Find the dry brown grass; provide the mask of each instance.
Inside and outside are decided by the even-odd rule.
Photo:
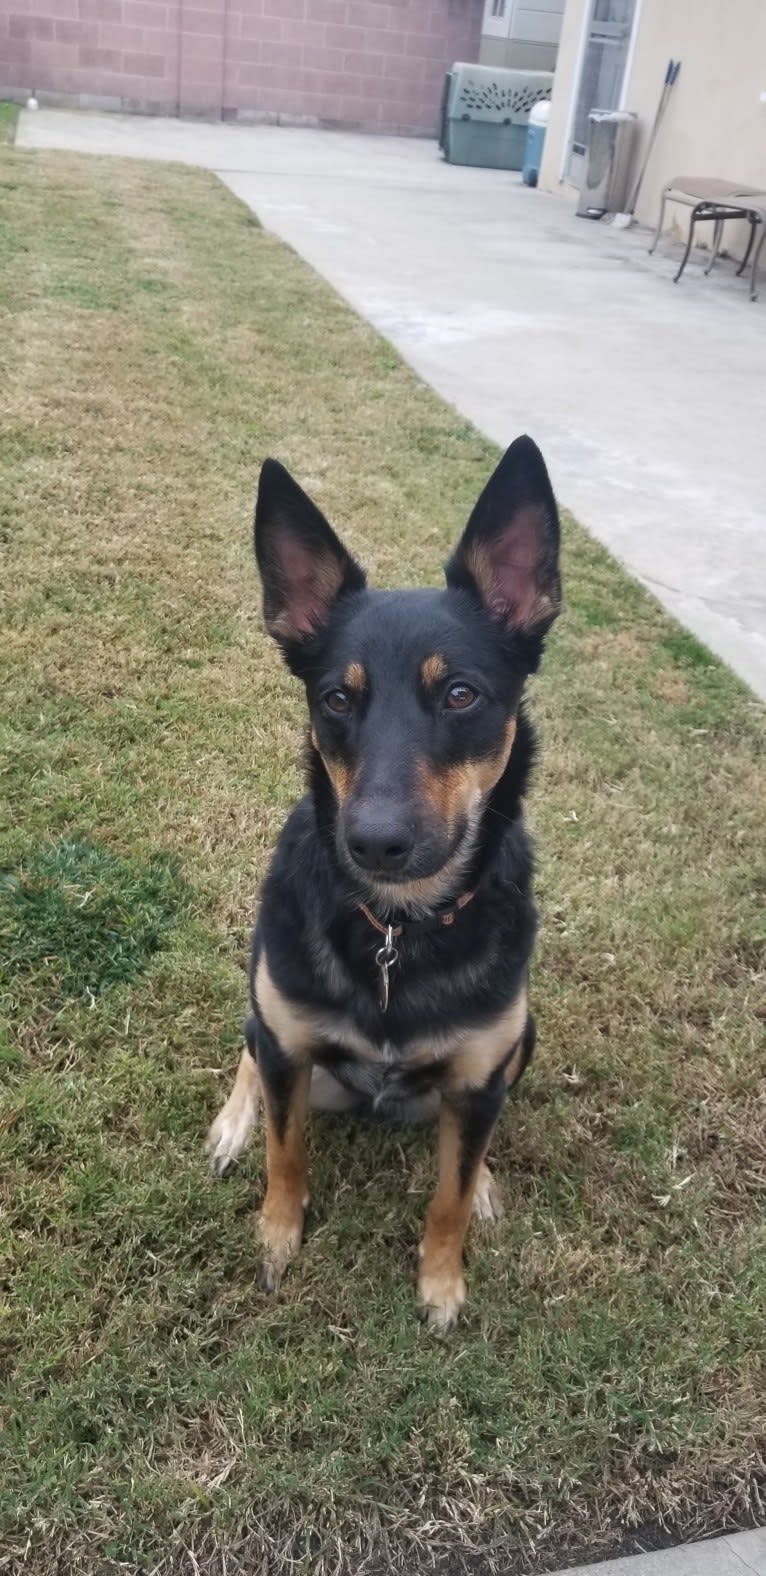
[[[314,1212],[305,1252],[275,1306],[255,1291],[252,1213],[261,1174],[259,1150],[226,1188],[208,1183],[199,1141],[236,1064],[247,930],[268,851],[299,785],[300,697],[261,631],[247,524],[260,460],[276,451],[318,499],[380,583],[431,583],[494,460],[494,449],[415,380],[386,345],[210,178],[180,170],[1,151],[4,453],[1,480],[4,865],[26,873],[26,898],[68,838],[100,860],[102,901],[151,915],[150,858],[175,860],[186,892],[174,926],[131,979],[73,1001],[51,989],[62,938],[41,930],[48,900],[88,901],[75,881],[20,908],[19,885],[6,886],[6,940],[46,967],[3,963],[0,1389],[0,1571],[249,1575],[287,1567],[320,1573],[432,1570],[540,1571],[584,1551],[608,1550],[646,1525],[688,1536],[764,1518],[764,1104],[763,711],[729,674],[676,626],[570,521],[566,533],[567,608],[533,698],[545,742],[530,812],[540,844],[544,928],[534,984],[541,1054],[501,1126],[494,1154],[510,1207],[501,1228],[472,1237],[470,1316],[448,1345],[424,1339],[413,1317],[408,1267],[433,1170],[431,1137],[314,1123]]]

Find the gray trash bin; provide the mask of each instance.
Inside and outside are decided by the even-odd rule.
[[[630,168],[638,117],[633,112],[592,109],[588,115],[589,131],[585,175],[576,212],[578,216],[599,219],[606,213],[622,211],[626,207]]]

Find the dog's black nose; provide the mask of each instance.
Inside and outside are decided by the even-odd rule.
[[[366,871],[389,874],[393,874],[403,869],[407,862],[414,846],[414,836],[399,816],[386,806],[358,806],[347,814],[345,831],[348,849],[355,863]]]

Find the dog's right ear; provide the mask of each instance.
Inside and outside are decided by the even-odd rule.
[[[344,547],[318,508],[279,462],[267,458],[261,470],[255,516],[255,551],[262,582],[264,619],[270,634],[284,646],[301,645],[322,628],[339,596],[364,589],[366,582],[364,572]]]

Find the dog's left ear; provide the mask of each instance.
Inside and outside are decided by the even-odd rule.
[[[522,435],[509,447],[477,502],[462,537],[445,569],[448,586],[467,590],[480,598],[490,615],[505,625],[508,631],[541,638],[554,621],[561,609],[561,588],[558,565],[559,525],[556,503],[542,454],[531,438]]]

